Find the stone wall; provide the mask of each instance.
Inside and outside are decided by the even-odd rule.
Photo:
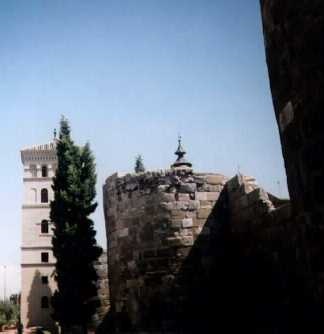
[[[299,255],[296,260],[299,264],[304,266],[304,286],[311,301],[309,307],[311,315],[307,315],[310,324],[316,324],[324,330],[324,219],[324,160],[322,156],[322,150],[324,146],[323,117],[324,96],[322,91],[324,83],[324,2],[319,0],[301,0],[297,1],[291,0],[282,1],[278,0],[261,0],[261,8],[266,54],[272,97],[282,145],[282,149],[287,175],[288,185],[296,227],[298,231],[300,242],[295,246]]]
[[[198,331],[208,333],[218,330],[256,329],[260,326],[277,329],[273,322],[273,314],[286,315],[286,311],[276,311],[276,307],[283,305],[288,292],[283,287],[278,294],[278,283],[289,281],[285,261],[291,256],[290,247],[284,240],[291,230],[290,207],[289,202],[281,200],[259,188],[253,178],[239,175],[228,181],[224,175],[194,173],[189,169],[182,170],[128,175],[121,177],[115,174],[108,178],[104,187],[104,197],[108,252],[111,316],[113,320],[111,330],[132,331],[194,333]],[[265,315],[260,318],[260,309]],[[240,321],[233,323],[233,317]]]
[[[98,276],[97,287],[97,295],[98,293],[97,302],[98,306],[92,320],[90,327],[97,328],[103,321],[106,315],[110,308],[109,293],[108,279],[107,252],[104,251],[95,264],[96,271]]]
[[[107,238],[110,293],[112,309],[115,313],[116,326],[125,330],[132,328],[140,329],[145,325],[146,329],[157,330],[172,328],[177,320],[177,303],[184,297],[178,288],[176,298],[171,297],[175,291],[171,292],[176,286],[185,261],[198,236],[203,235],[207,237],[211,232],[206,228],[202,231],[221,192],[226,181],[225,176],[218,174],[193,174],[191,170],[187,170],[137,174],[120,177],[116,174],[108,178],[104,187],[104,196]]]

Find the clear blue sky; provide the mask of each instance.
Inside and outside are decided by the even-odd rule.
[[[95,218],[99,242],[104,246],[104,221],[101,202],[101,188],[105,178],[115,171],[132,171],[135,154],[142,153],[147,169],[167,168],[174,160],[178,132],[182,134],[184,145],[196,170],[219,172],[229,176],[235,175],[239,164],[241,173],[255,176],[260,184],[275,194],[287,195],[286,181],[277,128],[275,122],[267,74],[258,0],[214,0],[74,0],[34,0],[24,1],[0,1],[0,85],[1,137],[0,210],[1,214],[0,235],[0,264],[17,266],[20,260],[21,209],[22,199],[22,169],[19,150],[28,145],[49,142],[62,114],[70,119],[75,141],[81,144],[89,140],[96,157],[98,176],[98,200],[100,204]],[[17,275],[12,274],[11,285],[13,290],[18,284]],[[0,291],[3,284],[0,277]]]

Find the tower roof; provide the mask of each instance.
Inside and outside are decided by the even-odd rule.
[[[27,161],[36,161],[34,162],[45,160],[56,160],[56,149],[57,141],[58,141],[55,136],[52,141],[48,143],[44,144],[33,145],[29,147],[26,147],[21,150],[21,158],[23,164]]]
[[[28,152],[45,151],[49,151],[56,150],[56,141],[53,140],[53,141],[46,144],[43,144],[33,145],[29,147],[26,147],[21,150],[21,152]]]
[[[186,152],[183,147],[181,141],[182,140],[181,136],[179,136],[178,141],[178,147],[175,153],[176,156],[177,154],[177,158],[176,161],[170,166],[173,168],[191,168],[192,166],[192,164],[186,160],[185,156]]]

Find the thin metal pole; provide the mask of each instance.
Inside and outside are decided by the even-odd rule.
[[[4,265],[4,302],[6,299],[6,265]]]

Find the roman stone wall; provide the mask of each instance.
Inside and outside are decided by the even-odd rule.
[[[324,96],[323,92],[324,76],[324,2],[319,0],[282,1],[278,0],[261,0],[261,8],[267,64],[274,108],[280,135],[287,176],[289,190],[296,227],[299,235],[299,242],[296,246],[296,261],[304,266],[304,286],[309,299],[308,308],[307,322],[324,330],[324,241],[324,198],[323,194],[324,178],[324,162],[322,151],[324,146],[323,117]],[[291,242],[288,236],[287,242]]]
[[[310,211],[318,212],[322,219],[323,196],[322,187],[324,183],[324,161],[322,157],[322,149],[324,142],[324,134],[322,130],[324,97],[322,90],[324,83],[324,3],[319,0],[301,0],[297,1],[263,0],[261,2],[266,54],[273,102],[280,135],[287,174],[289,191],[294,211],[300,215],[307,215]]]
[[[97,307],[95,315],[93,316],[91,324],[89,324],[89,328],[94,328],[92,329],[98,328],[103,321],[106,315],[110,308],[109,293],[108,279],[107,256],[107,252],[104,251],[95,264],[95,268],[98,276],[97,287],[97,303],[98,307]]]
[[[238,175],[228,181],[224,175],[193,173],[190,169],[127,175],[121,177],[115,174],[108,178],[104,187],[104,197],[108,250],[109,279],[112,326],[115,330],[126,331],[170,332],[175,331],[188,333],[200,331],[207,333],[222,329],[234,330],[243,329],[256,330],[260,324],[276,330],[273,313],[279,317],[289,314],[289,310],[276,311],[276,306],[282,306],[289,293],[285,287],[278,289],[278,282],[290,282],[288,261],[295,253],[284,239],[293,231],[289,201],[279,199],[260,188],[252,177]],[[260,309],[268,316],[258,317]],[[239,322],[231,321],[235,316]]]
[[[203,234],[207,237],[211,232],[206,228],[202,231],[221,192],[226,181],[225,176],[218,174],[193,174],[191,170],[187,170],[145,173],[120,177],[116,174],[108,178],[104,187],[104,196],[108,249],[108,258],[110,293],[110,300],[118,327],[126,330],[130,328],[142,328],[145,323],[146,329],[157,330],[172,328],[177,320],[176,311],[176,304],[185,296],[181,294],[180,289],[176,290],[177,297],[172,297],[185,261],[198,236]]]

